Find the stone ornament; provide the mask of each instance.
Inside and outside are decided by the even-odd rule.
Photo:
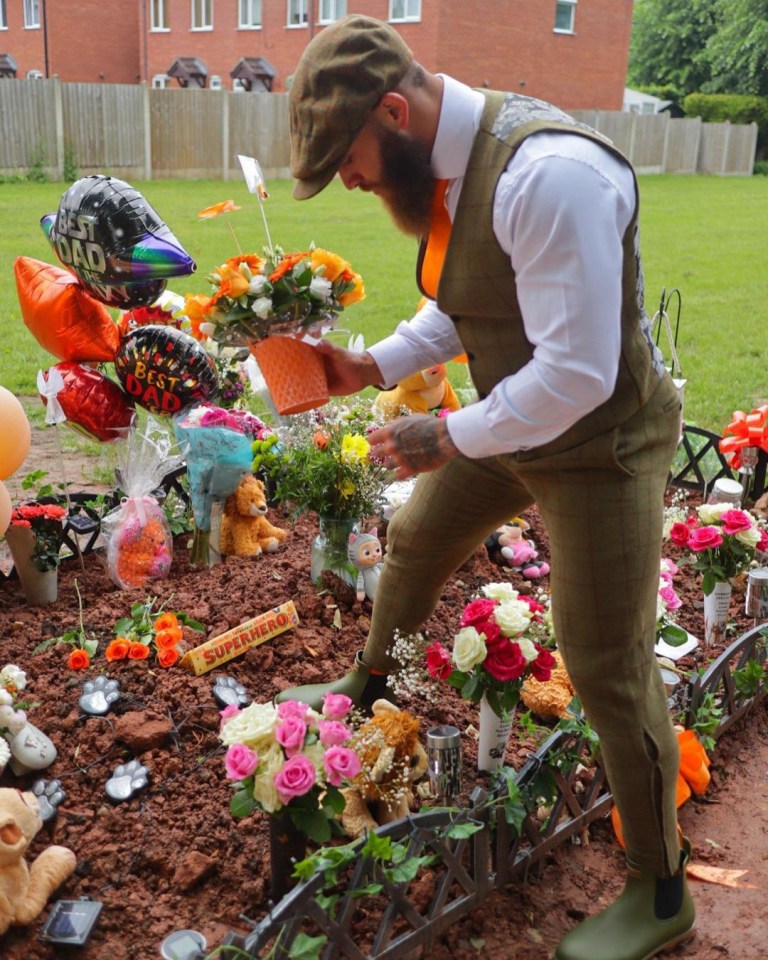
[[[83,685],[83,693],[79,701],[79,706],[84,713],[95,716],[104,715],[109,712],[112,706],[120,697],[120,686],[119,681],[100,674],[95,679],[85,681]]]
[[[223,708],[230,706],[236,706],[242,708],[248,705],[252,701],[245,687],[232,677],[228,676],[217,677],[212,690],[214,698],[219,705]]]
[[[129,800],[137,793],[148,786],[148,770],[139,761],[134,759],[123,765],[117,765],[111,777],[106,783],[105,790],[108,796],[113,800],[120,802]]]

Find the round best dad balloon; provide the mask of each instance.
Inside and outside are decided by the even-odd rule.
[[[23,407],[17,398],[6,388],[0,386],[0,479],[5,479],[13,474],[22,464],[26,458],[31,442],[31,428]]]
[[[62,263],[87,285],[123,285],[165,280],[171,277],[185,276],[195,271],[195,264],[171,231],[141,194],[124,181],[101,175],[92,175],[78,180],[62,195],[57,213],[42,217],[41,224]]]
[[[122,339],[115,361],[115,369],[126,393],[138,404],[156,415],[174,415],[191,405],[211,398],[218,392],[218,376],[213,359],[197,341],[187,334],[170,326],[146,325],[136,329]]]

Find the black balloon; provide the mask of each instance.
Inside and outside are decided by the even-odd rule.
[[[123,310],[149,305],[155,301],[165,289],[167,284],[167,280],[153,280],[144,282],[128,283],[121,285],[98,284],[87,282],[80,278],[80,284],[92,298],[108,306]]]
[[[140,193],[124,181],[103,175],[93,175],[78,180],[62,195],[57,213],[43,216],[41,225],[62,263],[85,284],[99,288],[105,285],[125,286],[158,282],[192,273],[197,266],[167,226]]]
[[[127,395],[136,403],[154,414],[173,415],[196,403],[213,398],[218,390],[218,376],[213,359],[200,343],[187,334],[170,326],[158,325],[146,325],[136,329],[122,339],[115,360],[116,373]]]

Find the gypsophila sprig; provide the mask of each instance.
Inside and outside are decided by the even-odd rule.
[[[425,667],[427,649],[429,641],[424,633],[405,634],[396,629],[393,634],[393,640],[389,653],[399,666],[388,675],[387,685],[398,698],[417,698],[432,704],[440,702],[440,691],[430,680]]]

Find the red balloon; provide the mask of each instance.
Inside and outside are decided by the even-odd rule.
[[[61,374],[64,385],[56,397],[65,415],[69,426],[90,438],[103,442],[120,439],[134,423],[136,413],[132,403],[116,383],[95,369],[65,360],[51,368]],[[41,395],[42,402],[47,406],[47,398]],[[44,375],[47,382],[51,371]]]
[[[126,393],[139,405],[156,415],[175,415],[193,404],[212,399],[218,391],[218,377],[214,360],[198,341],[186,333],[169,326],[147,325],[137,328],[122,339],[115,360],[116,373]]]
[[[113,361],[119,343],[119,333],[107,308],[87,294],[75,276],[66,270],[29,257],[17,257],[14,267],[18,296],[24,322],[42,347],[61,360],[86,361]]]

